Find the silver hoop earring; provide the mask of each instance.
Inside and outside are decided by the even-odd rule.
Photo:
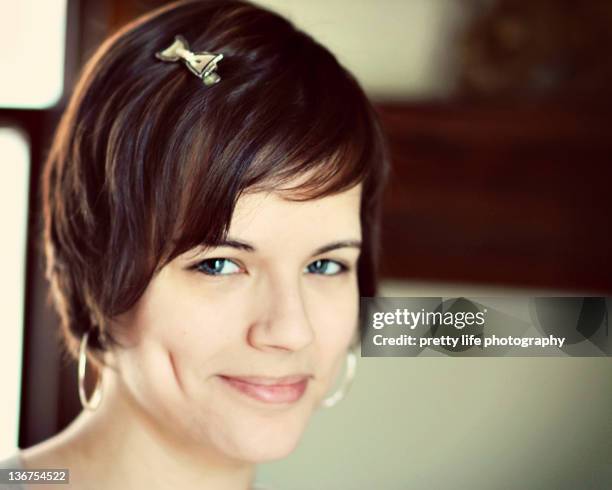
[[[98,378],[94,390],[90,399],[87,399],[85,388],[85,378],[87,366],[87,349],[89,334],[87,331],[83,336],[80,343],[78,363],[78,389],[80,401],[83,407],[88,410],[93,411],[99,407],[102,397],[102,391],[101,374]]]
[[[351,350],[347,351],[346,366],[346,370],[344,379],[339,389],[332,395],[322,401],[321,406],[324,408],[330,408],[334,406],[344,398],[348,392],[352,384],[355,375],[356,367],[356,354]]]

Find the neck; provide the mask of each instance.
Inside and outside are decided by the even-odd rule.
[[[69,459],[75,462],[71,472],[71,482],[78,484],[80,479],[89,488],[121,488],[127,490],[147,488],[151,490],[171,488],[230,490],[246,490],[251,488],[255,470],[253,464],[230,459],[212,448],[177,439],[175,435],[162,430],[131,397],[116,374],[110,368],[105,368],[103,375],[104,382],[102,403],[95,412],[85,411],[67,428],[63,436],[65,448],[73,448]]]

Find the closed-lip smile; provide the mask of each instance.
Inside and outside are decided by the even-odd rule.
[[[254,376],[241,376],[219,375],[218,377],[228,386],[243,394],[262,402],[269,403],[283,404],[296,402],[301,398],[305,391],[309,380],[312,376],[308,374],[297,374],[288,376],[278,377]]]

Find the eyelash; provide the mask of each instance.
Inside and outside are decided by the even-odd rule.
[[[230,274],[210,273],[202,269],[202,264],[212,263],[219,261],[226,261],[232,263],[241,270],[241,267],[237,263],[230,259],[223,257],[216,257],[203,260],[190,267],[190,269],[195,270],[203,274],[210,276],[227,276],[236,274],[235,272]],[[323,262],[326,264],[336,264],[339,268],[338,272],[331,274],[325,274],[313,273],[317,275],[333,277],[333,276],[337,276],[350,271],[350,267],[342,262],[330,259],[318,259],[307,266],[307,268],[318,262]]]

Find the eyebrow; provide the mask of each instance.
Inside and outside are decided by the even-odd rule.
[[[361,242],[358,240],[342,240],[327,244],[318,248],[312,253],[311,257],[326,253],[341,248],[354,248],[361,249]],[[255,252],[256,248],[252,245],[246,242],[240,240],[228,238],[227,240],[223,241],[216,245],[218,247],[229,247],[250,252]]]

